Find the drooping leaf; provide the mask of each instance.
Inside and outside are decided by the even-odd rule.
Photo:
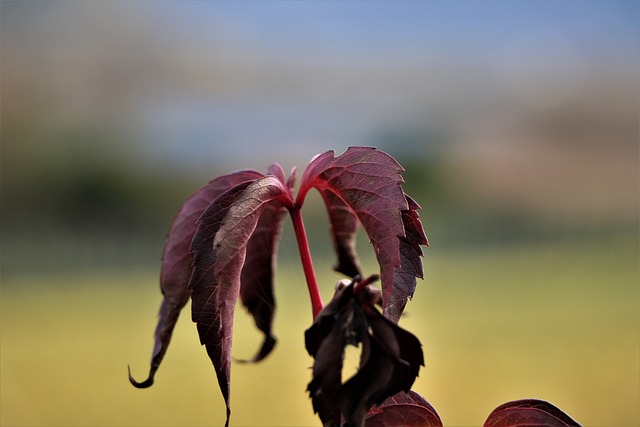
[[[423,355],[420,342],[415,336],[400,327],[386,318],[372,306],[365,303],[358,306],[363,312],[371,332],[369,346],[366,337],[363,341],[363,349],[361,363],[357,373],[343,385],[341,400],[341,407],[345,418],[351,425],[362,425],[367,411],[373,404],[380,404],[388,397],[401,391],[408,392],[418,374],[420,366],[424,365]]]
[[[318,413],[323,425],[328,426],[339,424],[341,419],[341,413],[338,396],[341,396],[343,357],[349,334],[357,333],[358,325],[352,325],[348,324],[349,317],[352,311],[349,307],[352,301],[352,286],[339,292],[323,314],[319,315],[316,322],[305,334],[305,341],[308,351],[315,359],[313,367],[313,377],[307,388],[311,396],[314,412]]]
[[[144,382],[137,382],[129,371],[129,381],[138,388],[146,388],[153,384],[155,374],[168,348],[176,322],[182,309],[188,300],[190,293],[187,285],[191,274],[192,255],[189,250],[190,245],[197,226],[196,221],[209,204],[221,193],[242,182],[263,176],[261,172],[250,170],[242,170],[218,177],[201,188],[187,199],[175,216],[168,233],[161,261],[160,286],[163,297],[154,336],[154,346],[151,359],[149,376]]]
[[[365,427],[442,427],[442,422],[436,411],[422,396],[411,390],[408,393],[400,392],[388,398],[381,404],[373,407],[367,414],[365,421]]]
[[[403,180],[401,174],[404,170],[393,157],[382,151],[369,147],[350,147],[342,154],[336,157],[333,151],[324,152],[312,159],[302,177],[300,190],[296,201],[300,206],[311,187],[319,190],[328,206],[334,233],[337,229],[344,234],[337,238],[334,234],[334,241],[339,241],[339,260],[341,250],[347,254],[345,260],[356,260],[351,243],[356,230],[351,224],[352,218],[334,207],[344,207],[333,199],[338,199],[356,215],[365,230],[374,249],[380,269],[382,287],[384,314],[396,324],[407,300],[412,295],[415,288],[415,277],[422,277],[422,267],[416,268],[415,246],[427,241],[416,213],[417,204],[410,206],[411,201],[405,195],[402,189]],[[335,226],[334,221],[348,221],[341,226]],[[413,286],[408,278],[413,273]],[[416,262],[421,263],[420,251]],[[396,273],[401,276],[396,280]],[[408,235],[405,226],[409,228]]]
[[[401,176],[402,168],[392,157],[381,151],[366,147],[351,147],[337,157],[333,151],[325,152],[312,159],[303,175],[297,200],[302,201],[309,189],[315,188],[323,192],[329,191],[339,198],[356,214],[368,235],[381,268],[383,303],[385,307],[392,288],[393,272],[400,262],[398,237],[405,235],[400,212],[408,208],[401,186],[403,181]]]
[[[399,391],[409,391],[424,360],[420,343],[413,335],[401,328],[378,312],[372,303],[373,298],[367,287],[355,288],[353,283],[345,287],[338,287],[333,299],[320,314],[305,334],[305,342],[308,353],[314,357],[313,376],[308,388],[314,408],[325,425],[339,425],[341,418],[348,426],[363,426],[367,411],[373,404],[378,404]],[[341,376],[345,345],[358,345],[363,344],[359,368],[355,375],[343,383]]]
[[[408,369],[407,363],[394,357],[380,341],[373,336],[367,334],[362,337],[362,351],[360,365],[356,374],[343,385],[339,406],[348,426],[363,426],[368,409],[379,401],[383,401],[386,396],[392,394],[389,386],[392,382],[395,365],[403,365]],[[392,387],[394,391],[396,387]]]
[[[356,235],[359,224],[358,218],[348,205],[339,197],[330,190],[321,189],[320,192],[327,208],[330,224],[330,232],[335,250],[338,258],[336,264],[333,266],[334,270],[344,274],[351,278],[361,274],[361,268],[355,248],[356,244]]]
[[[276,343],[276,339],[272,332],[272,327],[275,310],[275,301],[273,287],[278,243],[287,211],[279,200],[275,200],[266,205],[256,227],[247,244],[245,263],[241,273],[241,280],[240,295],[242,303],[253,317],[257,327],[265,336],[264,342],[256,355],[248,361],[240,360],[242,362],[248,362],[255,363],[265,358],[271,351]],[[279,165],[275,164],[267,169],[267,174],[276,176],[281,182],[285,182],[284,173]]]
[[[278,201],[267,205],[259,220],[256,228],[247,245],[247,251],[246,260],[241,275],[240,297],[242,302],[254,319],[256,326],[265,336],[263,344],[257,354],[247,362],[255,363],[265,358],[271,351],[276,343],[276,339],[272,332],[272,327],[276,304],[273,289],[273,282],[276,259],[275,255],[286,211]]]
[[[580,425],[568,415],[556,406],[546,401],[535,399],[525,399],[505,403],[494,409],[485,422],[483,427],[580,427]]]
[[[239,184],[219,196],[209,205],[200,218],[191,246],[194,259],[192,274],[189,284],[192,300],[192,320],[196,322],[200,340],[205,347],[215,369],[219,385],[227,406],[227,425],[230,416],[229,393],[232,335],[234,310],[240,291],[242,269],[245,261],[247,246],[262,214],[268,205],[278,200],[284,205],[292,203],[289,189],[275,176],[267,176]]]
[[[409,209],[402,211],[402,218],[405,231],[405,236],[399,238],[400,246],[400,256],[401,260],[400,264],[395,271],[393,281],[393,288],[387,304],[384,309],[384,314],[389,318],[397,322],[404,309],[408,299],[412,297],[414,293],[416,285],[416,278],[423,278],[423,267],[421,257],[423,256],[422,245],[428,246],[429,244],[417,211],[421,208],[412,198],[405,194]]]

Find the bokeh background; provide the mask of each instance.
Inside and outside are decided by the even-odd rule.
[[[639,3],[632,1],[574,1],[228,2],[174,1],[0,2],[2,211],[0,424],[8,426],[221,425],[225,411],[212,369],[186,309],[153,388],[137,391],[126,380],[127,363],[140,380],[147,373],[159,296],[159,260],[169,223],[184,199],[214,176],[240,168],[264,169],[273,161],[302,170],[313,155],[331,149],[341,152],[349,145],[374,145],[394,155],[405,168],[406,189],[422,206],[421,215],[432,246],[425,254],[425,274],[401,324],[422,339],[427,361],[414,388],[435,406],[447,426],[480,426],[493,408],[509,400],[534,397],[552,401],[584,425],[634,426],[640,424],[640,313],[638,229],[639,183],[638,95],[640,70]],[[310,306],[291,228],[287,223],[279,254],[276,333],[281,341],[272,356],[257,366],[235,365],[232,374],[233,425],[318,425],[305,391],[312,361],[304,352],[303,333],[311,321]],[[336,279],[324,212],[312,194],[304,211],[317,270],[327,300]],[[259,338],[244,310],[238,309],[234,355],[246,358],[258,348]],[[359,246],[368,272],[377,269],[365,237]]]

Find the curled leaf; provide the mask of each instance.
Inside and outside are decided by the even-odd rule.
[[[347,342],[347,335],[355,331],[363,333],[357,328],[362,325],[353,325],[348,333],[344,328],[351,312],[348,308],[350,296],[348,291],[344,291],[336,305],[336,311],[318,323],[317,331],[312,331],[308,336],[320,334],[320,342],[305,340],[308,344],[307,348],[315,348],[313,355],[315,359],[313,367],[313,378],[307,388],[311,397],[314,410],[319,416],[324,425],[334,425],[341,421],[341,408],[336,400],[341,396],[342,380],[341,376],[344,353],[344,348]]]
[[[230,416],[229,393],[232,335],[234,310],[240,292],[242,271],[245,261],[247,246],[262,214],[269,205],[279,200],[282,205],[288,204],[291,198],[289,189],[276,176],[267,176],[239,184],[219,196],[209,205],[200,218],[191,246],[194,259],[192,273],[189,283],[192,301],[192,320],[196,322],[200,340],[205,347],[215,369],[219,385],[227,406],[227,425]]]
[[[147,379],[141,382],[136,381],[129,371],[129,379],[132,385],[138,388],[146,388],[153,384],[155,374],[167,350],[178,318],[190,295],[188,284],[191,273],[192,256],[189,250],[190,245],[197,226],[196,221],[209,204],[219,195],[230,188],[242,182],[264,176],[260,172],[252,170],[242,170],[215,178],[187,199],[175,216],[168,233],[161,261],[160,286],[163,298],[158,315],[158,320],[154,336],[154,346],[151,358],[150,371]]]
[[[506,403],[494,409],[485,422],[483,427],[580,427],[580,425],[568,415],[556,406],[546,401],[535,399],[524,399]]]
[[[381,404],[372,408],[367,414],[365,422],[365,427],[442,427],[442,421],[434,408],[421,396],[412,390],[407,393],[400,392],[388,398]]]
[[[363,426],[367,412],[372,405],[381,403],[390,396],[400,391],[408,392],[424,362],[420,343],[417,338],[383,316],[372,304],[373,298],[368,285],[359,288],[352,283],[345,287],[338,287],[333,299],[324,309],[305,333],[305,344],[310,355],[314,357],[313,376],[308,388],[315,411],[325,425],[338,425],[343,418],[347,425]],[[357,345],[362,343],[362,350],[359,368],[355,375],[345,382],[341,378],[344,350],[347,345]]]

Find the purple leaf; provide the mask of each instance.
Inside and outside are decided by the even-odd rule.
[[[400,252],[401,262],[399,267],[395,270],[395,274],[393,280],[393,288],[387,304],[384,309],[385,315],[389,318],[397,321],[404,310],[407,300],[413,296],[416,285],[416,278],[423,278],[423,269],[421,257],[423,256],[421,245],[428,246],[429,244],[417,211],[421,208],[411,197],[405,195],[409,209],[402,211],[402,219],[406,235],[399,238],[400,244]]]
[[[327,208],[330,224],[330,232],[335,250],[338,258],[337,262],[333,267],[335,271],[342,273],[351,278],[361,274],[361,267],[355,250],[356,242],[356,235],[359,224],[358,218],[348,205],[330,190],[319,190]]]
[[[138,382],[129,374],[130,383],[139,388],[146,388],[153,384],[155,374],[167,350],[176,323],[182,309],[188,300],[190,293],[187,285],[191,274],[192,256],[189,250],[190,245],[197,226],[196,221],[209,204],[219,195],[230,188],[244,181],[252,180],[264,175],[260,172],[252,170],[242,170],[215,178],[187,199],[176,215],[169,230],[161,261],[160,285],[163,298],[159,312],[157,325],[154,338],[154,348],[152,353],[150,370],[148,378],[142,382]]]
[[[415,277],[422,277],[419,245],[427,243],[416,212],[417,204],[405,196],[402,187],[402,168],[395,159],[382,151],[369,147],[351,147],[337,158],[332,150],[314,157],[303,174],[300,190],[296,202],[300,206],[311,187],[319,190],[328,206],[332,224],[332,228],[339,255],[351,260],[356,260],[348,233],[355,234],[352,217],[343,213],[343,206],[333,199],[338,199],[356,215],[365,230],[374,249],[380,269],[384,312],[386,316],[396,323],[408,298],[412,295],[415,288]],[[335,222],[343,220],[347,222],[336,227]],[[336,237],[336,230],[344,234]],[[402,276],[395,280],[396,273]]]
[[[238,360],[242,362],[255,363],[265,358],[271,351],[277,342],[272,333],[272,326],[275,309],[275,301],[273,289],[273,283],[276,264],[277,248],[287,210],[278,199],[266,205],[256,227],[247,244],[245,263],[241,275],[240,297],[242,302],[254,319],[257,328],[263,332],[265,339],[258,353],[250,361]],[[276,176],[281,182],[285,182],[284,173],[278,164],[274,164],[267,170],[267,174]]]
[[[267,176],[237,185],[219,196],[209,205],[200,218],[191,246],[194,259],[192,274],[189,284],[192,300],[192,318],[197,325],[201,343],[205,346],[216,371],[219,385],[227,406],[227,426],[230,414],[229,399],[230,370],[233,318],[236,302],[240,292],[241,282],[241,274],[249,241],[265,209],[272,203],[279,201],[283,205],[292,205],[291,191],[276,176]]]
[[[368,413],[365,420],[365,427],[442,427],[442,421],[434,408],[421,396],[412,390],[407,393],[400,392],[388,398],[381,404],[372,408]]]
[[[492,412],[484,423],[484,427],[577,427],[581,426],[568,415],[552,404],[543,400],[533,399],[524,399],[506,403],[498,407]]]

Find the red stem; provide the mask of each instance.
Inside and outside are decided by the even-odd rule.
[[[354,293],[357,293],[361,291],[365,288],[370,284],[375,282],[379,280],[380,276],[378,274],[374,274],[362,280],[354,279],[356,282],[354,288]]]
[[[296,205],[289,210],[292,220],[298,246],[300,256],[310,296],[312,307],[313,318],[315,319],[323,308],[323,304],[316,278],[311,256],[306,233],[300,210]]]

